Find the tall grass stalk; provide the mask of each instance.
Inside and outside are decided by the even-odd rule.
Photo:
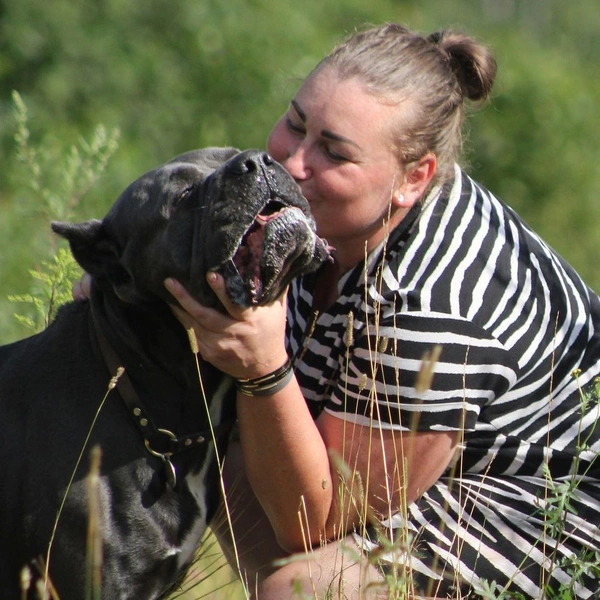
[[[211,413],[211,408],[204,387],[199,360],[199,350],[196,337],[194,331],[190,327],[187,331],[191,349],[195,359],[198,380],[210,429],[212,445],[217,463],[220,476],[219,479],[223,501],[223,506],[229,529],[232,533],[231,535],[234,557],[235,557],[237,573],[241,582],[244,581],[235,538],[233,534],[233,525],[231,513],[224,484],[223,473],[223,458],[219,454],[217,440],[213,425],[213,421],[216,416]],[[245,585],[243,587],[247,599],[251,597]]]
[[[56,516],[47,550],[45,562],[44,579],[45,585],[49,580],[49,566],[52,549],[58,526],[66,501],[68,495],[88,444],[97,419],[111,391],[116,385],[119,379],[124,372],[123,368],[119,367],[115,375],[111,379],[106,392],[94,416],[87,433],[66,488]],[[92,506],[90,528],[93,524],[97,524],[94,511]],[[95,468],[99,468],[99,463],[92,462],[92,474]],[[93,565],[88,565],[88,572],[94,573]],[[91,551],[87,554],[96,560],[96,554]],[[98,542],[93,540],[87,540],[93,545]]]
[[[100,496],[100,473],[101,451],[100,446],[95,446],[90,453],[90,469],[87,478],[88,506],[89,507],[87,541],[86,572],[86,591],[85,600],[101,600],[102,592],[103,539]]]

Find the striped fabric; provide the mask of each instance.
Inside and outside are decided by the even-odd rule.
[[[322,409],[359,424],[404,430],[441,431],[464,429],[464,446],[457,470],[443,478],[409,509],[408,527],[414,529],[413,569],[429,574],[430,593],[453,594],[458,584],[481,592],[481,580],[494,581],[529,598],[543,598],[542,590],[549,580],[555,588],[573,581],[568,564],[584,551],[600,551],[600,469],[594,460],[600,448],[599,406],[594,401],[582,405],[582,391],[600,382],[600,298],[508,207],[456,167],[455,179],[442,189],[433,190],[421,207],[415,207],[382,245],[339,282],[339,300],[323,314],[312,314],[313,274],[296,281],[289,291],[289,352],[296,357],[296,375],[315,417]],[[549,538],[547,514],[542,509],[549,493],[545,467],[557,485],[579,481],[574,512],[565,515],[562,531]],[[437,345],[442,347],[430,387],[424,391],[418,382],[424,356]],[[600,585],[585,575],[571,597],[591,598]],[[398,517],[387,524],[392,532],[402,520]]]

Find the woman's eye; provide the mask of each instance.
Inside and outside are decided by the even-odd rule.
[[[326,146],[325,151],[325,152],[329,159],[334,161],[337,162],[347,162],[350,160],[346,156],[342,155],[327,147]]]
[[[286,124],[289,130],[295,133],[304,134],[305,130],[303,126],[295,124],[290,118],[286,118]]]

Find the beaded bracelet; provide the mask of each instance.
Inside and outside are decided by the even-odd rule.
[[[276,370],[266,375],[252,379],[236,379],[235,382],[237,390],[247,396],[262,396],[274,394],[284,388],[292,378],[294,374],[291,358],[288,358],[284,365]]]

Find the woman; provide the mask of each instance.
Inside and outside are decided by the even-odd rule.
[[[300,86],[288,109],[269,135],[268,152],[292,174],[309,202],[320,234],[335,248],[334,262],[292,283],[288,296],[270,306],[240,310],[226,300],[221,279],[213,273],[207,277],[229,312],[225,315],[195,303],[175,280],[165,283],[184,310],[176,311],[182,323],[195,329],[201,356],[238,380],[239,443],[233,442],[224,473],[235,532],[235,545],[225,526],[215,528],[223,549],[259,600],[291,598],[298,592],[325,597],[387,597],[389,584],[414,596],[461,597],[470,591],[483,594],[490,584],[528,598],[543,598],[549,588],[573,585],[573,597],[589,598],[599,588],[588,575],[574,578],[572,567],[585,551],[600,551],[600,484],[594,458],[600,447],[596,403],[582,408],[580,389],[589,387],[600,374],[600,302],[573,270],[506,206],[456,166],[465,104],[490,97],[497,66],[488,50],[465,35],[446,31],[424,38],[398,25],[385,25],[352,35],[321,62]],[[561,512],[544,473],[560,484],[578,482],[571,510]],[[267,377],[275,387],[251,398],[246,380]],[[272,561],[299,552],[300,559]],[[294,371],[282,367],[290,357]]]
[[[240,310],[228,303],[217,276],[208,277],[230,314],[223,315],[195,303],[175,281],[166,284],[185,310],[179,318],[196,331],[202,357],[241,381],[270,375],[292,358],[295,375],[281,378],[275,392],[254,398],[238,392],[240,442],[228,453],[226,473],[241,571],[259,599],[292,597],[292,589],[344,597],[384,594],[381,573],[394,572],[398,584],[416,593],[444,597],[486,590],[486,582],[530,598],[543,598],[548,587],[572,586],[575,597],[588,598],[599,587],[586,577],[575,579],[570,568],[584,550],[599,550],[600,485],[593,460],[599,448],[595,406],[582,411],[580,390],[600,374],[600,306],[598,296],[505,205],[455,167],[465,102],[489,97],[497,68],[488,50],[467,37],[446,31],[425,39],[395,24],[354,34],[323,60],[301,85],[287,111],[269,135],[268,150],[295,178],[310,204],[319,232],[335,249],[334,262],[292,284],[288,297],[269,307]],[[579,481],[571,512],[556,512],[545,470],[558,482]],[[430,383],[418,380],[423,357],[442,348]],[[303,559],[272,567],[271,559],[310,549]],[[234,562],[230,536],[220,530],[220,542]],[[343,540],[357,552],[341,554],[335,540]],[[359,558],[358,548],[371,556],[371,560]],[[385,553],[385,538],[396,541]]]

